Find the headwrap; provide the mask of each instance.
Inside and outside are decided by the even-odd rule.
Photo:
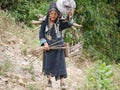
[[[59,10],[58,10],[55,2],[52,2],[50,5],[48,12],[48,14],[53,10],[57,12],[58,16],[62,15],[61,14]]]
[[[49,13],[53,10],[57,12],[58,13],[58,17],[55,21],[55,23],[58,23],[59,22],[59,18],[62,16],[60,12],[57,8],[56,6],[56,2],[52,2],[51,1],[50,6],[48,10],[46,18],[44,20],[47,24],[48,26],[49,22]]]

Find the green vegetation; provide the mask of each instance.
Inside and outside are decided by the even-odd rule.
[[[32,85],[29,85],[28,88],[28,90],[41,90]]]
[[[14,16],[14,17],[17,21],[24,22],[24,23],[29,25],[30,26],[31,26],[30,22],[32,21],[30,20],[37,19],[37,16],[35,15],[42,13],[40,14],[44,14],[48,13],[46,12],[49,6],[49,4],[46,4],[51,1],[45,0],[3,0],[5,1],[0,1],[1,8],[4,10],[8,10],[11,15]]]
[[[27,71],[31,74],[31,78],[34,82],[35,78],[35,76],[33,64],[31,61],[30,66],[24,67],[22,67],[23,71]]]
[[[76,7],[75,12],[74,19],[75,17],[75,22],[82,25],[82,28],[78,29],[77,29],[79,36],[79,38],[75,38],[72,31],[68,29],[65,33],[65,41],[71,43],[75,43],[79,41],[82,41],[84,47],[83,48],[83,52],[85,60],[89,58],[92,62],[96,62],[95,66],[87,70],[87,75],[84,90],[119,90],[120,88],[120,63],[120,12],[120,1],[118,0],[75,0],[77,4],[77,9]],[[22,53],[26,56],[27,48],[34,47],[38,46],[39,42],[36,38],[37,38],[38,31],[32,31],[31,28],[31,20],[35,19],[37,20],[38,19],[37,14],[42,14],[46,15],[51,0],[2,0],[0,3],[1,9],[7,12],[7,13],[0,11],[0,28],[7,30],[5,31],[15,32],[13,33],[17,35],[16,36],[21,38],[24,39],[25,46],[22,49]],[[0,65],[0,74],[4,74],[2,73],[7,70],[11,70],[12,63],[7,60],[6,59],[4,65]],[[35,73],[30,71],[33,70],[32,64],[29,68],[24,68],[32,74],[34,74]],[[38,90],[33,86],[29,86],[29,90]],[[22,24],[18,22],[26,23],[27,27]],[[15,25],[16,21],[19,25]],[[97,62],[95,61],[100,61],[101,63]],[[8,29],[9,26],[9,31]]]
[[[0,66],[0,75],[4,75],[3,76],[7,73],[5,72],[11,72],[13,70],[12,65],[13,67],[13,63],[9,60],[9,57],[6,57],[6,59],[1,61]]]
[[[113,81],[112,76],[113,78],[113,73],[110,65],[106,65],[105,63],[97,63],[94,68],[89,69],[88,75],[88,79],[87,77],[88,80],[85,81],[88,81],[84,84],[87,84],[85,86],[85,90],[114,90],[115,87],[113,87],[113,82],[112,84]]]
[[[92,47],[102,54],[103,54],[110,59],[111,62],[114,61],[117,63],[120,62],[120,39],[120,15],[119,17],[120,11],[120,4],[119,0],[102,0],[104,1],[99,0],[93,1],[95,0],[75,0],[77,4],[77,8],[76,8],[74,17],[76,22],[84,26],[80,29],[77,30],[80,37],[76,39],[72,33],[74,33],[68,29],[69,33],[65,33],[65,41],[69,42],[70,43],[74,43],[79,41],[84,40],[84,48],[90,49],[88,48]],[[31,26],[31,20],[36,19],[38,19],[39,18],[35,15],[38,14],[42,14],[46,15],[49,5],[50,1],[51,3],[51,0],[13,0],[11,1],[7,0],[3,0],[5,1],[0,1],[0,5],[3,10],[8,10],[11,15],[15,17],[17,21],[19,21],[23,22],[28,25]],[[57,0],[52,0],[52,1],[56,1]]]
[[[119,55],[120,51],[120,24],[119,26],[120,18],[116,17],[119,16],[120,11],[120,2],[116,2],[112,3],[112,2],[113,1],[109,2],[106,0],[103,1],[97,0],[93,2],[93,0],[79,0],[80,3],[77,3],[78,5],[76,12],[77,22],[81,23],[83,25],[82,34],[83,32],[84,42],[84,48],[90,49],[90,47],[92,47],[102,54],[103,54],[108,57],[111,61],[111,63],[114,59],[117,63],[118,62],[120,61]],[[113,4],[115,3],[116,5]]]

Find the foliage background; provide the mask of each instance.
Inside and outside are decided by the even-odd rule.
[[[82,28],[78,28],[77,30],[79,35],[79,38],[75,38],[72,31],[70,29],[66,30],[65,34],[65,38],[66,42],[72,43],[81,42],[82,40],[83,46],[83,56],[80,56],[80,60],[81,59],[85,62],[86,62],[86,58],[91,61],[99,61],[94,65],[96,66],[92,65],[92,68],[88,67],[88,68],[83,70],[83,71],[87,70],[87,71],[85,78],[85,85],[84,89],[79,89],[82,90],[88,90],[92,88],[94,90],[100,89],[101,90],[119,90],[120,88],[120,60],[120,0],[75,0],[77,5],[75,12],[74,19],[77,23],[82,25]],[[8,16],[11,15],[15,18],[16,21],[21,22],[26,24],[28,29],[25,28],[27,27],[21,27],[25,29],[25,31],[17,30],[17,27],[15,28],[17,33],[20,32],[19,37],[23,37],[26,44],[29,40],[29,45],[31,45],[36,48],[35,42],[36,44],[36,41],[38,46],[38,40],[35,40],[36,35],[37,32],[27,31],[32,29],[31,20],[34,20],[32,19],[38,20],[37,14],[42,14],[46,15],[49,7],[49,3],[54,0],[2,0],[1,2],[0,0],[0,5],[1,9],[7,12]],[[7,65],[8,68],[11,69],[11,63],[8,62],[3,65],[1,65],[1,70],[6,71],[6,67],[2,67]],[[8,20],[9,16],[6,20],[8,25],[6,26],[11,26],[8,24],[15,24]],[[28,47],[26,46],[22,50],[25,54]],[[82,63],[79,59],[76,64],[82,64]],[[9,29],[15,33],[13,29],[9,27]],[[33,32],[30,35],[29,32]],[[33,33],[35,36],[32,36]],[[4,18],[4,13],[3,16]]]
[[[79,0],[80,3],[77,3],[76,17],[80,19],[77,19],[77,22],[81,23],[83,26],[83,31],[82,31],[84,38],[84,48],[86,48],[88,49],[92,47],[93,48],[102,54],[103,54],[108,57],[110,61],[114,61],[119,62],[120,60],[119,56],[120,50],[120,20],[118,16],[119,16],[120,11],[120,2],[118,1],[110,0],[112,1],[106,0],[94,0],[96,1],[90,0]]]
[[[110,63],[114,61],[119,64],[120,60],[120,1],[118,0],[75,0],[77,5],[77,7],[75,10],[75,16],[74,14],[75,21],[83,26],[81,29],[78,29],[79,37],[80,35],[79,39],[74,38],[71,31],[67,30],[71,33],[66,33],[66,41],[69,42],[69,43],[78,41],[82,39],[84,43],[84,49],[90,50],[91,56],[96,56],[96,54],[97,53],[100,53],[98,54],[97,54],[98,58],[102,58],[103,59],[105,57],[108,59],[102,60],[108,63]],[[55,0],[2,0],[0,3],[1,9],[5,10],[5,11],[7,10],[15,17],[17,21],[23,22],[29,26],[32,26],[30,22],[34,19],[38,19],[38,17],[36,15],[40,13],[45,15],[47,12],[49,5],[50,2],[53,1],[57,1]],[[94,51],[97,52],[95,53],[91,53]]]

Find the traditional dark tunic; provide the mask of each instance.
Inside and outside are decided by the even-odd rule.
[[[56,80],[62,77],[67,77],[66,67],[65,58],[64,50],[62,49],[58,49],[60,50],[54,50],[44,51],[43,56],[43,67],[42,71],[43,71],[45,75],[55,76],[56,78]],[[45,41],[46,42],[50,45],[48,46],[62,46],[64,43],[62,35],[62,31],[67,28],[71,27],[72,25],[71,23],[63,21],[64,20],[59,20],[59,25],[59,26],[57,26],[58,24],[56,23],[55,22],[53,26],[49,31],[48,26],[48,21],[46,18],[46,20],[42,22],[41,28],[39,33],[39,37],[41,46],[44,45]],[[47,38],[48,33],[50,34],[51,38],[51,40],[49,40],[48,36]],[[56,28],[60,27],[59,28],[59,29]]]

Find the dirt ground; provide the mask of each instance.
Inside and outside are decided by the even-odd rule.
[[[28,52],[32,49],[29,48],[28,50],[22,50],[22,46],[24,45],[22,39],[17,39],[12,33],[6,32],[2,34],[0,34],[0,90],[60,90],[60,88],[59,81],[55,81],[54,77],[53,79],[52,77],[52,83],[53,87],[51,88],[46,87],[46,84],[47,80],[45,76],[41,73],[42,67],[42,57],[37,57],[29,53],[26,52]],[[67,70],[68,76],[66,80],[67,90],[79,90],[80,86],[81,87],[83,80],[83,74],[81,69],[77,68],[75,63],[73,59],[72,61],[72,58],[68,57],[66,59],[67,66]]]

